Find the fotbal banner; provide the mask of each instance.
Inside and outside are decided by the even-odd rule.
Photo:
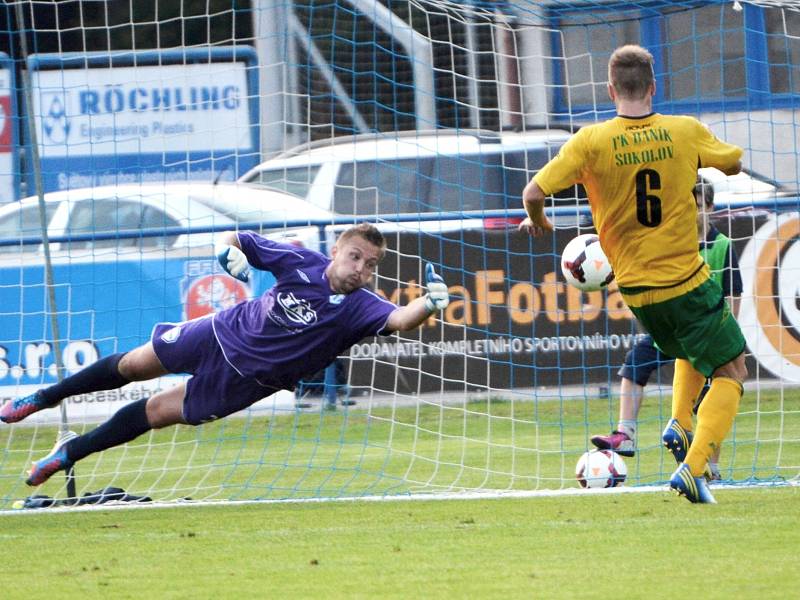
[[[379,386],[385,381],[402,393],[425,392],[472,389],[477,390],[590,385],[603,385],[616,379],[616,371],[641,334],[613,281],[608,290],[585,293],[565,283],[560,267],[560,252],[579,231],[575,229],[558,229],[552,239],[535,240],[514,230],[475,230],[437,234],[404,232],[389,237],[390,253],[379,266],[378,292],[401,306],[424,293],[420,268],[427,260],[433,261],[450,288],[450,304],[436,319],[432,318],[417,331],[395,337],[366,340],[354,346],[349,353],[353,386]]]
[[[739,321],[753,357],[764,367],[778,378],[794,382],[800,382],[800,212],[773,214],[760,222],[741,253],[741,261],[744,289]]]
[[[389,250],[379,270],[378,292],[402,305],[423,294],[421,267],[427,259],[436,263],[450,290],[451,305],[416,331],[404,335],[364,339],[349,351],[349,385],[393,393],[453,391],[499,389],[535,387],[558,396],[560,386],[603,385],[618,381],[617,370],[640,333],[615,287],[603,292],[582,293],[564,283],[558,263],[560,250],[578,231],[559,228],[553,246],[514,231],[461,231],[435,235],[406,232],[389,237]],[[249,287],[222,273],[214,257],[122,261],[115,263],[68,262],[56,263],[57,299],[66,376],[113,352],[127,351],[148,340],[153,323],[196,318],[225,308],[247,296],[263,294],[275,281],[267,272],[255,271]],[[739,318],[747,343],[749,376],[765,380],[772,375],[787,381],[800,382],[800,212],[777,214],[762,212],[741,214],[718,220],[739,255],[744,288]],[[55,360],[43,285],[22,286],[22,282],[43,281],[42,266],[27,262],[0,268],[1,331],[7,333],[0,340],[0,400],[20,396],[56,381]],[[69,399],[70,418],[78,422],[106,417],[124,404],[176,383],[172,377],[157,382],[132,384],[123,389]],[[292,396],[288,392],[260,403],[255,409],[293,408]],[[661,369],[661,382],[671,382],[669,369]],[[41,419],[58,419],[54,411],[42,411]]]
[[[583,293],[565,283],[559,267],[560,250],[579,232],[574,229],[557,229],[550,254],[546,250],[544,240],[534,240],[515,231],[461,231],[433,236],[408,232],[389,238],[390,256],[381,265],[378,291],[396,303],[405,304],[422,294],[420,265],[429,259],[438,264],[451,293],[451,304],[435,319],[430,319],[419,331],[394,337],[366,340],[354,346],[349,353],[352,386],[377,386],[383,381],[404,393],[465,389],[506,389],[591,384],[600,386],[618,382],[617,371],[641,333],[613,283],[607,291]],[[719,214],[713,222],[731,238],[739,259],[744,288],[738,319],[747,342],[747,364],[752,377],[800,382],[800,212],[776,214],[761,210],[747,213]],[[660,382],[671,383],[671,369],[661,369]]]

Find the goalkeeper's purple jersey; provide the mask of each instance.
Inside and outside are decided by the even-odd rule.
[[[238,237],[241,248],[253,268],[272,272],[277,283],[261,297],[240,303],[213,316],[214,333],[228,363],[243,376],[255,378],[262,385],[291,390],[299,380],[313,375],[328,365],[341,353],[365,337],[382,333],[390,314],[398,307],[370,290],[362,288],[348,294],[334,294],[324,271],[332,260],[317,252],[271,241],[250,232],[239,232]]]

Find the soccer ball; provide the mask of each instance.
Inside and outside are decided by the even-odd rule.
[[[614,274],[606,256],[599,242],[599,237],[595,234],[582,234],[574,238],[567,244],[562,253],[561,262],[562,273],[569,284],[583,291],[595,291],[605,288],[614,278]]]
[[[627,468],[621,457],[616,453],[609,450],[593,450],[585,453],[581,456],[576,466],[576,477],[582,488],[606,488],[620,486],[626,480]]]

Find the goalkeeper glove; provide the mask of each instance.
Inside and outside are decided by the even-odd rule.
[[[449,297],[448,288],[441,276],[434,271],[434,266],[430,263],[426,263],[425,274],[427,293],[425,296],[425,306],[428,311],[432,313],[436,311],[441,310],[448,306],[449,302]]]
[[[230,275],[243,282],[249,282],[250,267],[244,254],[240,249],[235,246],[222,244],[218,244],[215,248],[215,252],[218,260],[223,269]]]

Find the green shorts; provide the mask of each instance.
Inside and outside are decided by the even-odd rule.
[[[692,290],[672,299],[631,309],[639,322],[652,337],[660,350],[667,355],[676,358],[687,359],[697,371],[708,377],[719,367],[731,361],[745,350],[745,339],[723,296],[721,286],[711,278]]]

